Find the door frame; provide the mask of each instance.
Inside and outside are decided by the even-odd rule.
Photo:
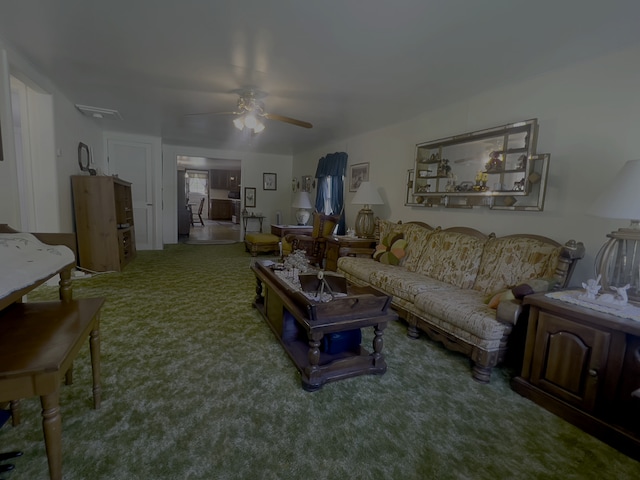
[[[151,210],[147,217],[150,223],[149,240],[148,248],[155,250],[163,250],[162,231],[163,231],[162,198],[162,146],[161,138],[157,137],[142,135],[132,135],[119,132],[104,132],[103,138],[104,144],[104,171],[109,172],[109,165],[108,161],[109,151],[109,146],[112,142],[137,146],[142,146],[149,150],[149,157],[146,162],[147,166],[146,178],[147,180],[147,190],[148,194],[146,199],[147,205]]]

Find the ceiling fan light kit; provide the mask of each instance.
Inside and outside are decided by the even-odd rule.
[[[249,113],[239,117],[233,120],[234,125],[237,129],[241,131],[245,128],[252,130],[254,134],[262,132],[265,128],[264,124],[257,119],[253,113]]]
[[[241,131],[245,128],[252,130],[254,134],[259,133],[265,129],[265,125],[261,120],[261,118],[278,121],[306,128],[312,128],[312,124],[308,122],[303,121],[280,115],[272,114],[265,112],[264,103],[258,100],[267,96],[267,94],[258,90],[249,89],[235,91],[239,96],[236,111],[232,112],[227,112],[195,114],[190,115],[221,115],[230,114],[238,116],[233,121],[235,127]]]

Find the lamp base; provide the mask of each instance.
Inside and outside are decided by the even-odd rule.
[[[635,228],[633,221],[631,227],[621,228],[606,235],[610,239],[605,243],[596,257],[597,261],[596,274],[601,275],[601,293],[611,293],[612,287],[622,287],[629,285],[627,295],[629,300],[636,303],[640,303],[640,256],[638,252],[640,248],[640,229]]]
[[[375,226],[375,222],[373,212],[370,208],[365,207],[360,210],[357,215],[355,222],[355,232],[357,237],[362,238],[374,238]]]
[[[295,215],[297,223],[300,226],[306,225],[309,219],[310,215],[309,211],[304,209],[301,209],[297,210]]]

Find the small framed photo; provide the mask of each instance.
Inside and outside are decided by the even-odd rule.
[[[263,190],[277,190],[277,174],[275,173],[263,173]]]
[[[252,187],[245,187],[244,192],[244,203],[245,208],[255,208],[256,206],[256,188]]]
[[[350,167],[349,192],[356,192],[363,181],[369,181],[369,163],[361,163],[359,164],[355,164]]]

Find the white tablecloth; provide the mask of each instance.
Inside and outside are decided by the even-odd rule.
[[[628,303],[624,305],[620,305],[610,306],[605,303],[599,303],[592,300],[587,300],[581,297],[586,294],[582,291],[571,290],[567,291],[549,292],[545,296],[594,310],[623,318],[629,319],[640,322],[640,308]]]
[[[42,243],[34,235],[27,233],[0,233],[0,298],[4,297],[15,291],[31,285],[38,281],[49,277],[60,269],[74,260],[74,255],[71,249],[61,245],[53,246]]]

